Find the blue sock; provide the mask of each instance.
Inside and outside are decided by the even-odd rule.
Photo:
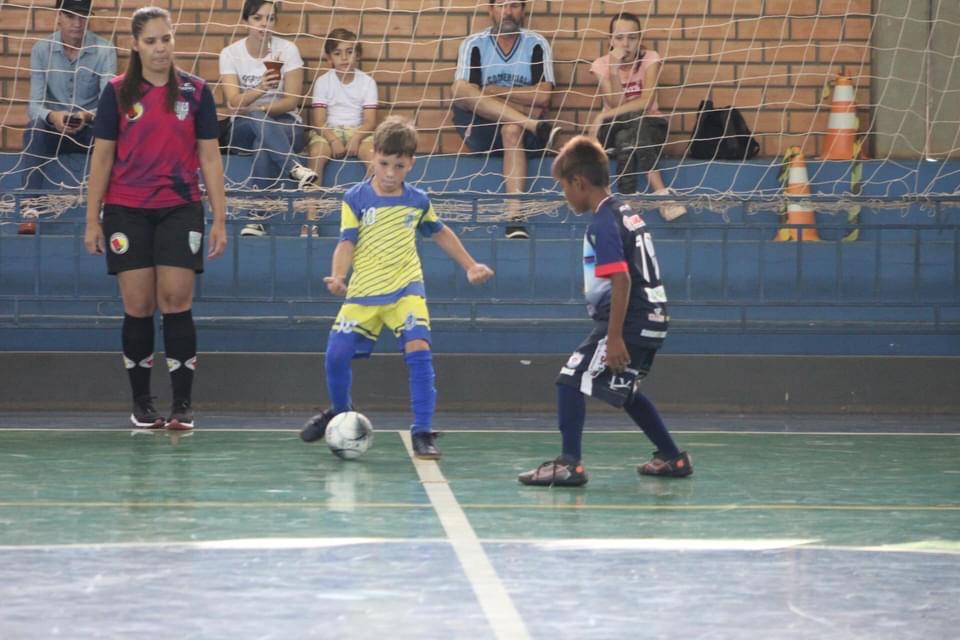
[[[350,394],[352,382],[352,359],[355,349],[355,339],[353,335],[336,332],[331,332],[328,341],[325,362],[326,382],[329,396],[334,414],[350,410],[353,406]]]
[[[652,402],[638,390],[624,407],[628,414],[665,457],[671,458],[680,454],[679,450],[664,424],[658,412]]]
[[[414,420],[410,430],[414,433],[430,433],[436,401],[435,376],[432,360],[432,353],[429,349],[409,352],[404,354],[404,359],[407,365],[411,405]]]
[[[585,421],[586,409],[585,396],[577,389],[563,385],[557,385],[558,416],[559,428],[562,438],[562,457],[568,462],[574,463],[581,461],[582,435]]]

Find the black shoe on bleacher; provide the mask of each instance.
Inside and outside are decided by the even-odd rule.
[[[436,460],[441,457],[441,453],[435,443],[435,441],[439,434],[435,432],[415,432],[411,434],[414,453],[416,458],[424,460]]]
[[[153,398],[149,395],[143,395],[134,399],[133,407],[133,411],[130,418],[134,426],[139,428],[156,429],[164,427],[165,423],[165,418],[159,414],[154,405]]]
[[[169,430],[179,431],[192,430],[194,427],[194,418],[190,400],[186,399],[175,399],[173,402],[171,412],[166,422],[166,428]]]
[[[519,225],[507,225],[505,231],[505,237],[508,239],[529,239],[529,234],[525,226]]]
[[[569,462],[560,457],[544,462],[536,468],[518,475],[518,482],[530,486],[550,486],[577,487],[585,485],[588,481],[588,477],[582,465],[578,462]]]

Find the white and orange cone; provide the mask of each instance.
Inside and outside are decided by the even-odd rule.
[[[815,225],[815,212],[811,209],[809,204],[787,204],[786,223],[792,225],[811,225],[806,228],[782,228],[778,230],[775,241],[782,242],[794,242],[801,239],[805,242],[815,242],[821,240]],[[787,196],[809,196],[811,193],[804,156],[798,147],[791,147],[787,152],[785,162],[789,163],[784,191]]]
[[[835,81],[828,125],[821,158],[825,160],[853,160],[855,152],[855,138],[858,127],[854,97],[854,89],[851,79],[842,75],[838,75]]]

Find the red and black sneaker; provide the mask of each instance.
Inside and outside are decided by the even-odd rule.
[[[134,399],[133,410],[130,417],[131,421],[135,427],[146,429],[159,429],[165,427],[165,419],[156,409],[153,402],[153,398],[149,395],[143,395]]]
[[[190,399],[180,398],[182,399],[174,399],[169,417],[166,422],[166,429],[173,431],[188,431],[194,429],[194,417]]]
[[[556,459],[545,462],[534,469],[518,475],[518,481],[524,485],[533,486],[552,486],[577,487],[585,485],[589,479],[583,467],[579,462],[573,463],[567,461],[560,457]]]
[[[693,472],[692,462],[690,457],[687,452],[681,452],[676,457],[670,458],[663,457],[660,451],[654,451],[652,458],[647,462],[637,466],[637,470],[640,475],[644,475],[666,477],[683,477],[691,475]]]

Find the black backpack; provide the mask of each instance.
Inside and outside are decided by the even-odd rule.
[[[711,100],[705,100],[700,102],[697,122],[689,150],[689,156],[696,159],[745,160],[755,157],[760,151],[759,144],[753,139],[752,134],[739,110],[734,107],[715,108]]]

